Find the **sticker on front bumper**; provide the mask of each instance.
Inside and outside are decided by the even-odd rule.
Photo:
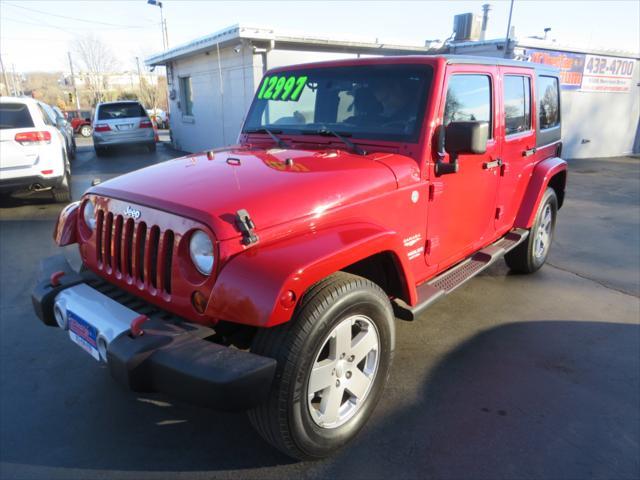
[[[100,357],[97,347],[97,329],[81,318],[69,311],[67,313],[68,319],[69,336],[71,340],[92,356],[95,360],[100,361]]]

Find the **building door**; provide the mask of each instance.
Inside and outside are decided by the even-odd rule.
[[[437,264],[439,270],[450,266],[491,241],[495,235],[494,226],[495,205],[499,174],[499,168],[491,168],[498,158],[499,148],[496,136],[495,86],[497,71],[496,67],[475,66],[462,64],[448,66],[439,114],[443,125],[458,121],[489,121],[489,137],[485,154],[462,154],[458,156],[459,172],[436,177],[433,173],[430,188],[432,200],[429,211],[427,235],[426,263],[432,266]],[[450,162],[449,156],[445,153],[444,162]]]

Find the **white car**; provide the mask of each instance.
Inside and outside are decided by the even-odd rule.
[[[57,127],[54,115],[50,108],[41,102],[31,98],[0,97],[0,192],[5,193],[50,191],[57,202],[70,202],[70,164],[67,156],[65,138]]]
[[[154,126],[142,105],[136,101],[100,102],[96,107],[92,134],[96,155],[102,155],[107,147],[126,145],[145,145],[151,152],[156,150],[156,132]]]
[[[158,128],[168,128],[168,114],[164,110],[157,108],[154,109],[147,109],[147,113],[152,120],[154,121]]]

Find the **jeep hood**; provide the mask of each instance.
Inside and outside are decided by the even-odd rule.
[[[318,216],[328,210],[397,188],[396,178],[391,168],[376,159],[376,154],[361,156],[338,150],[270,150],[239,148],[192,155],[168,161],[123,175],[91,188],[88,193],[102,195],[178,214],[210,225],[219,241],[241,235],[234,224],[235,213],[241,209],[247,210],[256,227],[257,232],[269,227],[312,215]]]

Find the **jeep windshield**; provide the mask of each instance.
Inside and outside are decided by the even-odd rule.
[[[243,133],[264,133],[268,131],[278,134],[300,135],[319,134],[334,132],[343,137],[392,141],[414,142],[418,140],[432,74],[431,67],[424,65],[367,65],[289,70],[278,72],[264,77],[259,87],[243,128]]]

